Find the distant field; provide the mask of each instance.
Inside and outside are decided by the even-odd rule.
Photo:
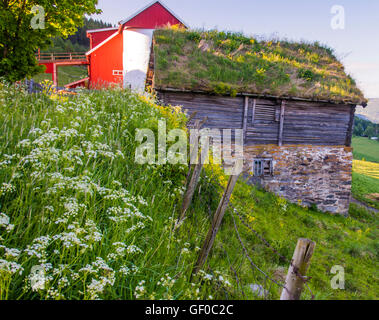
[[[366,161],[358,160],[354,160],[353,163],[353,171],[373,178],[379,179],[379,163],[377,163]],[[379,188],[377,191],[379,192]]]
[[[379,202],[371,197],[375,194],[379,194],[379,142],[362,137],[354,137],[352,141],[354,161],[353,164],[353,170],[352,193],[355,198],[379,209]],[[363,158],[366,161],[362,161]]]
[[[359,200],[379,209],[379,202],[372,198],[370,199],[369,197],[376,194],[379,194],[379,179],[355,172],[353,172],[352,193],[355,199]]]
[[[62,67],[58,67],[58,86],[62,86],[62,87],[67,84],[84,78],[88,76],[87,67],[85,66],[66,66]],[[52,75],[50,74],[39,74],[35,76],[34,75],[33,79],[38,82],[40,82],[44,80],[52,80]]]
[[[375,162],[379,163],[379,142],[362,137],[354,137],[352,140],[353,153],[354,159],[358,160],[362,160],[363,159],[367,161]]]

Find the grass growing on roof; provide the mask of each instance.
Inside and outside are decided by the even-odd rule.
[[[239,93],[265,94],[270,95],[355,103],[360,104],[366,101],[362,93],[357,87],[355,82],[350,76],[346,74],[343,66],[337,59],[331,49],[317,43],[299,43],[278,40],[266,41],[246,37],[242,33],[222,32],[216,30],[204,31],[176,29],[160,29],[154,32],[155,74],[155,84],[158,89],[171,88],[190,90],[199,90],[224,95],[235,95]]]

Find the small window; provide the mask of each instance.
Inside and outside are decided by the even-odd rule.
[[[276,121],[277,117],[277,107],[274,105],[260,105],[258,104],[255,106],[253,123],[257,121],[260,122],[272,122]]]
[[[114,76],[122,76],[123,75],[123,71],[121,70],[113,70],[113,72],[112,72]]]
[[[253,165],[253,172],[254,176],[259,177],[272,176],[273,172],[273,166],[272,159],[255,159]]]

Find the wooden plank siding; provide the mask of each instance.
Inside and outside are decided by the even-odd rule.
[[[244,129],[245,144],[250,146],[268,144],[291,145],[345,145],[350,146],[355,107],[350,105],[341,105],[318,102],[308,102],[288,100],[266,99],[239,96],[235,97],[210,95],[198,93],[159,91],[158,96],[164,103],[176,106],[182,106],[189,116],[196,111],[197,113],[189,123],[190,128],[196,121],[208,117],[204,127],[221,129]]]
[[[285,118],[283,130],[283,144],[300,144],[323,145],[345,145],[349,127],[351,107],[350,106],[319,103],[297,102],[292,101],[287,103],[285,114]]]
[[[174,106],[183,106],[183,108],[189,115],[196,111],[198,112],[188,125],[191,126],[198,120],[208,117],[208,119],[204,127],[223,129],[243,129],[244,98],[240,97],[233,98],[233,97],[216,96],[185,93],[162,92],[158,95],[165,104],[170,104]]]

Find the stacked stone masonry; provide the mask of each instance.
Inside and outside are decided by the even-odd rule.
[[[252,178],[267,190],[285,198],[291,202],[298,203],[300,200],[303,205],[309,206],[313,204],[322,211],[346,215],[348,214],[351,191],[352,163],[352,151],[351,147],[337,146],[301,146],[297,145],[280,147],[276,145],[263,145],[259,146],[249,146],[244,148],[245,170],[252,172],[253,168],[253,160],[257,158],[267,158],[272,159],[273,165],[273,170],[272,175],[258,178]]]

